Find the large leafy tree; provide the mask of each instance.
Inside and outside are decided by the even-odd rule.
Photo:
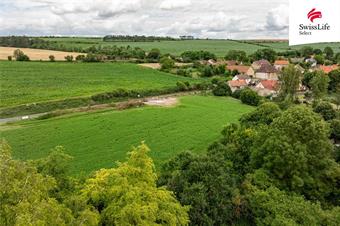
[[[312,79],[311,78],[310,84],[314,98],[317,100],[323,97],[327,92],[329,84],[329,77],[321,71],[318,71]]]
[[[70,210],[63,205],[59,204],[55,199],[49,197],[49,192],[55,188],[56,182],[53,177],[43,175],[37,172],[36,168],[25,162],[17,160],[13,160],[11,156],[11,150],[9,146],[6,142],[2,141],[0,145],[0,225],[68,225],[72,223],[74,219]]]
[[[280,77],[281,84],[280,87],[280,96],[283,98],[289,97],[294,99],[299,88],[300,83],[302,78],[302,73],[293,66],[295,65],[289,65],[288,67],[284,69],[282,74]]]
[[[120,163],[117,168],[107,169],[102,169],[96,172],[94,176],[86,181],[85,186],[82,190],[81,195],[91,204],[100,211],[102,224],[107,225],[187,225],[189,221],[187,212],[189,207],[184,207],[176,200],[174,195],[163,187],[156,187],[156,176],[152,159],[146,155],[149,150],[147,146],[143,144],[132,150],[128,159],[125,163]]]

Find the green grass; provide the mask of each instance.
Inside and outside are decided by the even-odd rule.
[[[67,47],[81,47],[86,48],[94,45],[99,47],[99,45],[104,46],[110,45],[139,47],[144,49],[148,51],[154,48],[159,48],[162,53],[170,53],[175,55],[179,55],[183,52],[189,50],[204,50],[209,51],[215,53],[219,57],[224,57],[229,50],[243,50],[250,54],[257,50],[265,47],[260,46],[253,44],[246,43],[242,43],[231,40],[195,40],[177,41],[143,42],[103,42],[101,38],[97,38],[65,37],[63,38],[43,38],[46,40],[53,41],[63,45]],[[299,49],[303,46],[297,46],[289,47],[287,42],[262,42],[258,44],[260,44],[271,47],[275,50],[279,52],[291,49]],[[320,44],[309,44],[314,48],[319,48],[323,50],[327,45],[333,48],[335,52],[340,52],[340,43],[322,43]]]
[[[23,104],[45,101],[59,100],[63,98],[82,97],[104,92],[111,91],[121,88],[132,90],[142,90],[159,89],[175,87],[177,81],[186,81],[193,82],[198,80],[173,75],[142,67],[134,64],[112,63],[73,63],[57,62],[53,63],[49,62],[18,62],[0,61],[0,107],[8,107]]]
[[[186,150],[190,150],[197,153],[205,151],[208,146],[220,136],[220,132],[227,123],[237,121],[242,114],[251,111],[253,107],[241,104],[237,99],[208,96],[185,96],[180,98],[180,102],[177,106],[168,108],[158,107],[148,107],[118,111],[109,111],[86,114],[71,115],[65,118],[54,118],[43,121],[34,121],[4,127],[0,134],[12,145],[14,158],[22,159],[34,159],[46,156],[52,148],[58,145],[64,146],[68,154],[73,156],[71,173],[76,175],[83,172],[87,173],[105,167],[113,167],[116,160],[124,160],[132,145],[138,145],[143,140],[152,150],[150,154],[157,166],[179,153]]]

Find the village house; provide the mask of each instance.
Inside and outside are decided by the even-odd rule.
[[[228,84],[232,92],[235,92],[237,90],[242,89],[246,87],[247,87],[248,84],[247,84],[246,80],[240,79],[242,80],[234,80],[228,81]]]
[[[226,66],[226,69],[230,71],[235,71],[235,70],[239,72],[237,73],[244,74],[245,74],[249,76],[254,76],[254,71],[250,66],[240,65],[229,65],[231,66]]]
[[[318,68],[318,70],[320,70],[324,72],[326,74],[330,73],[332,71],[339,69],[339,66],[335,64],[333,65],[327,65],[329,66],[324,65],[320,65]]]
[[[276,80],[261,80],[254,88],[255,91],[261,96],[273,96],[277,95],[278,89],[278,81]]]
[[[277,80],[278,78],[278,71],[275,67],[271,65],[269,61],[265,60],[254,61],[251,67],[252,68],[253,68],[254,73],[253,78],[264,80],[273,80],[271,79]]]
[[[310,64],[311,67],[316,67],[317,65],[317,61],[313,58],[309,58],[305,60],[305,64],[306,63]]]
[[[234,81],[237,80],[245,80],[248,85],[251,81],[251,77],[245,74],[238,74],[240,75],[235,75],[232,80]]]
[[[301,66],[298,64],[294,66],[295,69],[299,71],[303,74],[305,71],[305,69]]]
[[[285,67],[289,66],[289,61],[287,60],[277,60],[274,62],[274,66],[276,70],[280,71]]]

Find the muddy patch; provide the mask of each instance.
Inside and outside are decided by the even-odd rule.
[[[176,105],[178,102],[177,98],[175,97],[168,97],[166,98],[152,98],[145,101],[145,105],[154,106],[159,106],[168,107]]]

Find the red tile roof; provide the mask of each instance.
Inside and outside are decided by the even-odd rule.
[[[229,86],[234,87],[238,87],[247,86],[247,84],[245,80],[230,80],[232,81],[228,81]]]
[[[289,61],[287,60],[276,60],[274,64],[275,65],[289,65]]]
[[[335,65],[330,65],[328,66],[324,65],[320,65],[319,69],[323,71],[323,72],[327,74],[331,72],[332,71],[336,70],[340,67],[339,66]]]
[[[270,90],[276,90],[278,86],[278,82],[275,80],[262,80],[261,83],[264,88]]]
[[[230,65],[232,66],[227,66],[226,68],[231,71],[237,70],[239,73],[243,73],[243,74],[247,73],[250,67],[251,66],[237,65]]]
[[[260,66],[265,65],[271,65],[269,61],[267,60],[261,59],[263,60],[259,60],[252,63],[254,63]]]

